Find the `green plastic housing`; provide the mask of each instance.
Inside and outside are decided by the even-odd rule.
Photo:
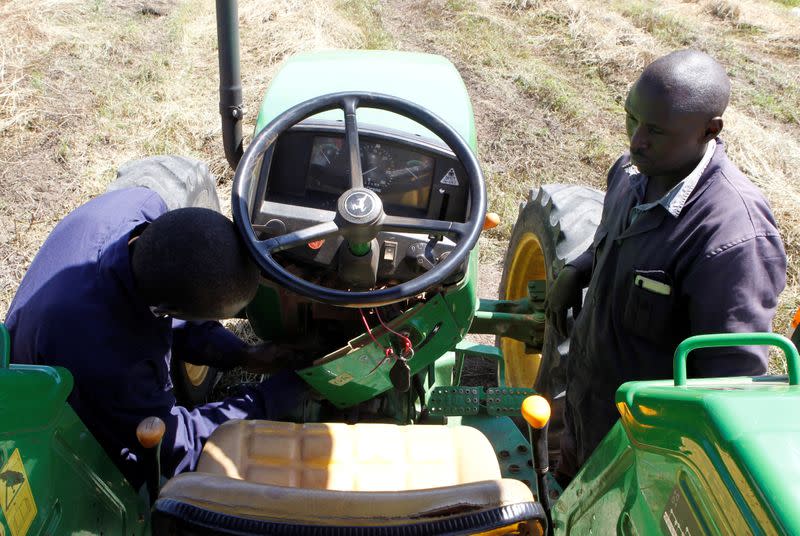
[[[430,110],[449,124],[477,151],[476,132],[472,105],[462,78],[451,62],[442,56],[409,52],[352,50],[316,52],[295,55],[286,61],[273,79],[260,106],[255,130],[256,134],[273,119],[288,108],[314,97],[330,93],[350,91],[383,93],[411,101]],[[431,139],[438,139],[433,133],[411,120],[390,112],[361,108],[357,111],[359,125],[366,124],[397,130]],[[343,120],[343,112],[337,110],[317,115],[311,119]]]
[[[786,351],[792,383],[796,383],[797,351],[786,339],[772,334],[705,335],[686,340],[676,352],[674,380],[625,383],[617,392],[616,401],[621,418],[553,507],[555,534],[719,534],[800,534],[800,421],[800,386],[789,384],[786,377],[686,379],[685,362],[688,351],[698,347],[752,344],[776,344]]]
[[[25,470],[24,475],[9,471],[0,474],[0,486],[6,488],[0,494],[8,503],[27,481],[35,506],[35,514],[26,534],[105,534],[134,535],[149,534],[149,506],[144,497],[137,495],[66,401],[73,385],[72,375],[65,369],[42,366],[12,365],[0,368],[0,466],[4,466],[17,450]],[[0,534],[12,534],[7,516],[0,514]],[[11,507],[7,512],[8,516],[22,515]],[[0,323],[0,331],[5,335],[5,328]],[[29,503],[23,508],[33,508]]]

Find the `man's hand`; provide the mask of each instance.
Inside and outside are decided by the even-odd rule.
[[[573,314],[577,314],[581,306],[582,300],[582,287],[578,270],[572,266],[568,265],[561,270],[556,279],[548,291],[545,306],[546,319],[562,337],[568,337],[567,318],[567,310],[573,307]]]
[[[247,346],[242,352],[242,357],[239,364],[250,372],[258,374],[272,374],[282,370],[293,370],[307,366],[310,362],[313,354],[303,351],[299,346],[277,344],[270,342],[264,342],[259,344]]]

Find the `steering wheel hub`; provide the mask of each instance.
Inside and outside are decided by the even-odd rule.
[[[338,206],[338,214],[347,222],[353,224],[369,224],[378,221],[383,214],[383,207],[380,199],[374,191],[364,188],[355,188],[347,191],[339,197]]]

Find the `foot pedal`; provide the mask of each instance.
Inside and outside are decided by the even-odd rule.
[[[536,394],[535,389],[524,388],[494,387],[492,388],[487,388],[485,393],[486,401],[486,412],[490,415],[495,415],[516,416],[520,414],[520,409],[524,400],[529,396]]]
[[[434,388],[428,401],[428,407],[430,415],[439,417],[475,415],[479,413],[481,403],[484,397],[484,392],[483,387],[469,386],[456,386],[452,387],[438,387]]]
[[[484,409],[486,414],[494,416],[518,416],[524,398],[536,393],[534,389],[522,388],[494,387],[485,389],[477,386],[453,386],[451,387],[438,387],[434,388],[428,401],[428,408],[431,416],[439,417],[477,415]]]

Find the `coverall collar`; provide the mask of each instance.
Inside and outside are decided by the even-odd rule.
[[[696,188],[701,177],[706,170],[715,152],[717,145],[716,139],[708,142],[703,158],[691,172],[660,199],[649,203],[640,203],[644,198],[649,177],[640,173],[635,165],[631,164],[624,170],[631,176],[631,184],[637,204],[631,209],[630,218],[631,225],[641,214],[661,205],[667,212],[675,218],[679,216],[690,196]]]

